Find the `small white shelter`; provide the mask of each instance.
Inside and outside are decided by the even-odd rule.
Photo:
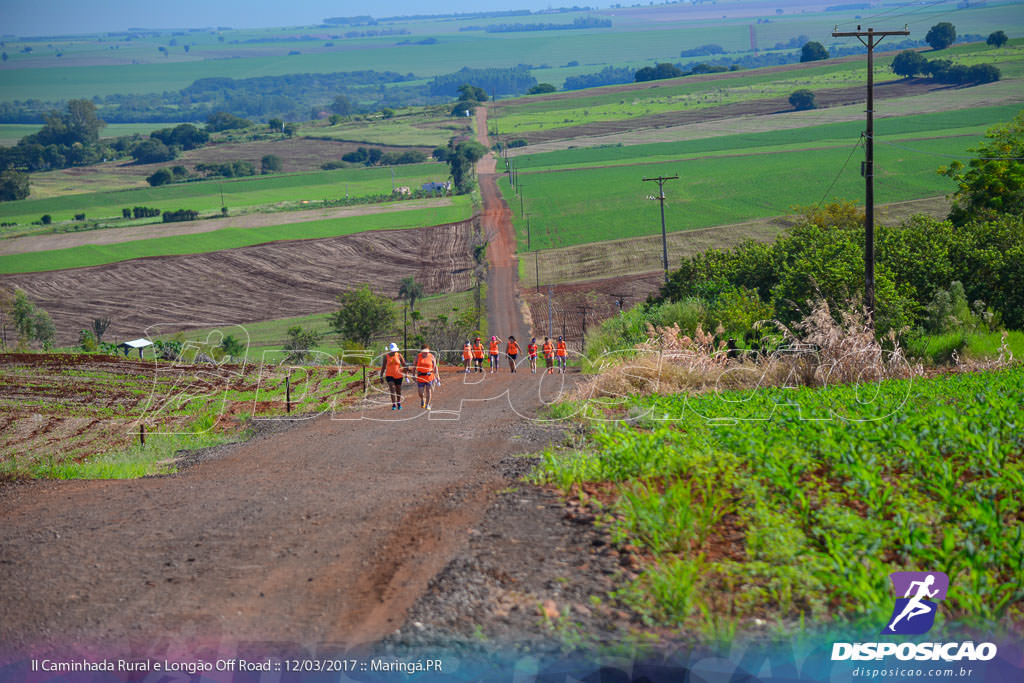
[[[140,338],[120,343],[116,347],[123,351],[125,356],[128,356],[131,351],[137,349],[141,359],[143,356],[143,349],[154,344],[152,341],[145,338]]]

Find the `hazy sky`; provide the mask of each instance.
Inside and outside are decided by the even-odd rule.
[[[553,5],[545,0],[448,0],[442,2],[429,2],[425,0],[389,0],[373,3],[349,0],[300,0],[296,2],[256,0],[169,0],[165,2],[144,0],[0,0],[0,33],[20,35],[52,35],[122,30],[132,27],[147,28],[184,28],[218,26],[241,28],[272,26],[308,25],[317,23],[326,17],[371,14],[378,17],[405,14],[431,14],[502,9],[542,9]],[[592,5],[597,7],[599,3],[576,0],[557,3],[552,6]],[[611,4],[611,0],[604,0],[600,6]]]

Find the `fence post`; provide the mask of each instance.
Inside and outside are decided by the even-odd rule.
[[[140,423],[140,430],[139,435],[140,441],[140,445],[143,446],[145,445],[145,430],[144,423]]]
[[[290,371],[286,377],[286,412],[290,414]]]
[[[362,380],[364,397],[364,401],[367,395],[366,371],[366,366],[365,364],[361,366],[362,374]]]

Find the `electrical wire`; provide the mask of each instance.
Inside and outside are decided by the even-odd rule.
[[[843,173],[854,153],[861,144],[864,137],[863,132],[852,148],[849,155],[823,195],[821,199],[817,204],[816,211],[819,210],[822,205]]]
[[[904,16],[908,16],[916,12],[941,4],[952,2],[952,0],[935,0],[922,5],[918,5],[906,12],[887,18],[891,19],[900,18]],[[859,20],[863,25],[864,23],[881,17],[885,17],[893,12],[897,12],[902,10],[907,9],[906,5],[893,7],[889,10],[865,17]]]

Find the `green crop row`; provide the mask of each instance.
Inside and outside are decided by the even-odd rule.
[[[457,222],[469,218],[472,210],[469,196],[453,197],[451,206],[426,209],[417,209],[352,217],[328,219],[254,228],[228,228],[202,233],[132,241],[109,245],[94,245],[10,255],[0,255],[0,273],[25,273],[99,265],[152,256],[206,253],[277,241],[327,238],[374,230],[408,229]]]
[[[428,163],[398,166],[261,176],[242,179],[191,182],[148,188],[77,194],[44,199],[29,199],[0,203],[0,218],[5,222],[27,223],[39,220],[43,214],[50,214],[54,221],[70,220],[74,214],[85,213],[89,220],[120,217],[123,207],[143,206],[169,210],[185,208],[203,212],[219,211],[222,203],[232,209],[271,205],[283,202],[317,201],[377,194],[390,194],[395,184],[416,187],[430,181],[442,181],[448,176],[447,168],[439,164]]]
[[[728,152],[781,151],[840,144],[857,139],[863,130],[863,121],[816,124],[809,120],[805,127],[774,131],[744,133],[668,143],[596,147],[518,156],[513,161],[516,168],[524,172],[659,161],[679,160],[698,155],[721,155]],[[974,134],[980,138],[989,127],[1011,120],[1022,108],[1021,103],[887,118],[875,120],[876,139],[896,141],[903,137],[950,137],[955,135]]]
[[[657,184],[641,180],[646,177],[679,175],[681,179],[666,183],[666,228],[671,231],[701,228],[790,213],[795,206],[814,206],[820,201],[838,199],[861,201],[864,192],[858,161],[864,153],[854,149],[855,138],[840,146],[744,155],[707,156],[673,162],[577,169],[557,172],[524,172],[519,175],[525,192],[522,207],[530,217],[531,241],[533,249],[547,249],[591,242],[656,234],[661,228],[658,202],[648,199],[657,195]],[[876,181],[875,200],[881,204],[946,194],[954,189],[949,180],[935,173],[938,166],[955,158],[968,158],[967,149],[978,142],[977,136],[901,141],[889,145],[883,137],[875,147]],[[527,235],[519,198],[514,196],[506,178],[498,182],[513,212],[520,251],[526,249]]]
[[[571,493],[586,490],[589,482],[614,482],[614,493],[604,500],[602,520],[618,543],[635,545],[649,560],[647,571],[618,595],[656,624],[703,629],[709,637],[760,621],[785,632],[816,625],[882,627],[893,606],[888,573],[899,570],[930,570],[948,573],[951,589],[939,608],[946,624],[1020,624],[1024,616],[1024,488],[1024,368],[1019,366],[999,371],[816,389],[773,388],[699,396],[673,395],[623,400],[633,422],[599,422],[584,450],[567,455],[547,450],[538,478]]]

